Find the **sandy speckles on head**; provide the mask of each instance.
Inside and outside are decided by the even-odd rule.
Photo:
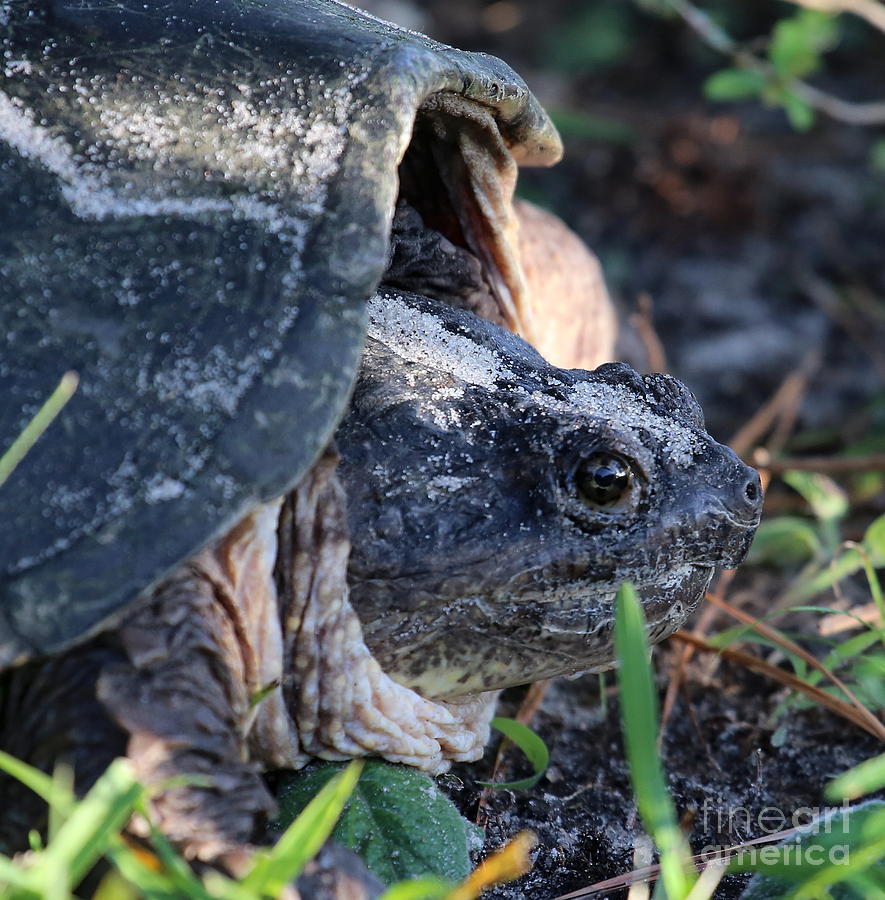
[[[531,391],[517,384],[514,372],[497,352],[465,335],[447,330],[436,316],[414,308],[395,294],[381,292],[371,299],[369,306],[369,333],[406,360],[448,375],[454,382],[437,389],[432,398],[441,425],[445,419],[441,414],[453,400],[462,397],[466,385],[478,386],[490,390],[499,389],[504,382],[510,391],[541,409],[553,411],[558,415],[587,416],[608,421],[613,427],[630,432],[641,442],[644,435],[651,435],[666,451],[667,457],[680,467],[691,467],[696,453],[702,450],[702,440],[695,429],[681,425],[675,418],[654,413],[646,399],[627,386],[598,380],[580,381],[569,387],[557,380],[558,393],[566,392],[565,399],[560,399],[544,389],[555,377],[555,370],[539,370],[536,374],[539,389]]]

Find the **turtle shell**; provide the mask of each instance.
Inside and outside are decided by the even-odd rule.
[[[420,107],[437,95],[460,96],[491,112],[502,139],[521,162],[554,162],[560,150],[554,129],[522,81],[496,58],[457,51],[330,1],[316,0],[0,0],[3,56],[0,97],[0,446],[9,446],[68,369],[80,374],[80,389],[0,490],[0,667],[62,648],[96,631],[187,557],[228,529],[254,504],[287,491],[316,459],[343,414],[358,364],[365,327],[365,307],[385,267],[400,166]]]

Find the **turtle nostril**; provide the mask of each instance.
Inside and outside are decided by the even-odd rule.
[[[754,519],[758,519],[762,503],[762,492],[760,479],[758,473],[754,470],[747,467],[745,478],[742,483],[742,494],[737,494],[740,498],[739,507],[752,515]]]
[[[749,526],[758,524],[763,501],[763,495],[760,478],[756,470],[741,463],[731,473],[731,483],[726,495],[722,497],[726,510],[736,523]]]

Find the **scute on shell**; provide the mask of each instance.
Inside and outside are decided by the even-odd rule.
[[[320,454],[340,418],[356,371],[365,330],[365,308],[385,265],[399,166],[418,109],[430,95],[452,91],[491,109],[508,149],[519,162],[548,163],[559,157],[559,138],[521,79],[497,59],[453,50],[328,0],[149,2],[126,0],[0,2],[3,62],[0,78],[0,209],[0,444],[9,445],[67,369],[80,373],[80,391],[0,491],[0,667],[67,646],[100,628],[184,559],[230,528],[252,505],[288,490]]]

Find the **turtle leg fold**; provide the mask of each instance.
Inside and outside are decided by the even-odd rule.
[[[258,766],[249,762],[244,724],[249,712],[249,695],[241,674],[243,666],[234,625],[218,598],[216,587],[199,569],[188,566],[163,584],[116,632],[127,659],[106,667],[98,679],[98,697],[128,736],[127,753],[141,782],[154,789],[151,805],[154,822],[189,858],[212,862],[241,851],[255,840],[260,818],[273,812],[273,802],[261,778]]]
[[[261,685],[279,677],[280,631],[273,577],[279,502],[259,506],[212,547],[200,553],[138,603],[121,625],[65,653],[6,672],[0,683],[0,748],[49,772],[60,761],[73,768],[77,792],[85,792],[115,756],[130,756],[139,780],[151,789],[153,821],[189,858],[212,862],[247,858],[264,818],[274,810],[274,803],[260,775],[260,763],[249,761],[250,732],[258,722],[250,701]],[[17,781],[0,779],[0,838],[9,848],[22,849],[29,827],[40,827],[44,805]],[[261,706],[275,710],[274,697]]]
[[[50,772],[58,759],[69,763],[75,771],[77,792],[86,791],[116,756],[128,755],[139,780],[149,788],[152,821],[189,859],[218,866],[237,876],[249,868],[258,841],[265,838],[263,825],[276,806],[259,773],[268,765],[295,765],[303,761],[281,698],[282,641],[274,578],[279,500],[255,508],[216,544],[202,551],[140,601],[131,614],[116,628],[64,654],[5,673],[0,684],[0,748]],[[353,853],[329,843],[284,896],[288,900],[371,900],[384,889]],[[26,849],[28,829],[39,825],[45,806],[20,783],[0,778],[0,846],[11,851]],[[128,826],[134,834],[144,834],[147,825],[136,818]]]
[[[360,620],[349,601],[346,575],[350,544],[347,531],[345,493],[335,473],[338,455],[330,449],[288,497],[281,518],[281,558],[284,562],[281,598],[286,668],[294,676],[283,680],[288,707],[297,726],[299,742],[307,753],[332,760],[373,754],[436,774],[446,770],[452,761],[478,760],[487,741],[497,693],[489,692],[453,701],[426,698],[385,674],[364,642]]]
[[[189,858],[220,865],[236,876],[248,870],[266,818],[275,811],[275,804],[260,775],[264,765],[250,760],[257,745],[265,751],[261,762],[280,760],[284,748],[276,743],[288,721],[279,722],[279,622],[273,577],[278,501],[259,507],[214,546],[202,552],[159,587],[115,633],[127,659],[106,666],[98,680],[98,695],[110,714],[128,735],[127,753],[141,782],[154,789],[151,801],[152,822]],[[329,842],[282,897],[286,900],[374,900],[384,889],[354,853]],[[283,763],[301,759],[295,747]]]

